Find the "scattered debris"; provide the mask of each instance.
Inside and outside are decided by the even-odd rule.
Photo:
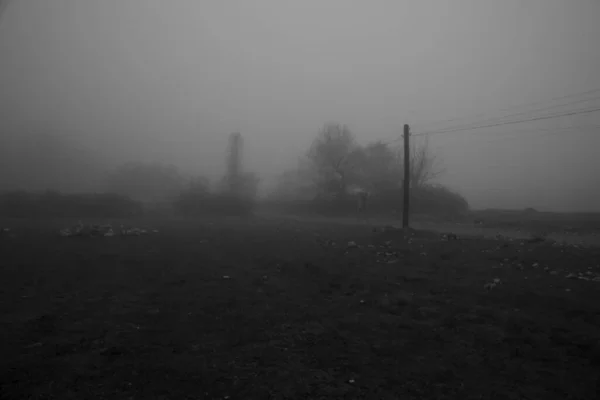
[[[126,236],[139,236],[143,234],[147,233],[147,231],[143,229],[137,228],[126,228],[122,225],[121,224],[120,231],[121,235]]]
[[[452,233],[448,233],[446,234],[442,234],[440,235],[442,240],[444,241],[457,240],[459,239],[457,234]]]
[[[570,279],[577,279],[587,281],[600,282],[600,274],[595,274],[588,270],[585,274],[581,272],[577,273],[578,274],[573,273],[569,273],[569,274],[565,276],[565,278]]]
[[[498,278],[494,278],[493,281],[486,284],[484,286],[485,289],[490,290],[494,288],[502,283],[500,279]]]
[[[376,254],[377,258],[376,262],[379,263],[387,263],[389,264],[398,262],[400,257],[399,256],[397,252],[393,252],[387,251],[385,252],[377,252]]]
[[[544,236],[536,235],[526,241],[529,243],[538,243],[546,241],[546,239]]]
[[[323,239],[319,237],[318,237],[314,240],[322,247],[334,247],[336,244],[336,242],[330,239]]]
[[[111,224],[97,225],[98,224],[84,225],[80,219],[76,225],[70,228],[66,228],[59,231],[59,235],[65,237],[111,237],[116,235]],[[139,236],[148,233],[148,230],[139,228],[127,228],[121,225],[119,230],[120,236]],[[159,231],[153,228],[152,233],[158,233]]]

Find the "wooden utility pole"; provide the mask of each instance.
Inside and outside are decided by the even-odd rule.
[[[410,183],[410,158],[409,135],[409,125],[405,123],[404,128],[404,132],[403,136],[404,140],[404,169],[403,198],[403,212],[402,223],[403,229],[407,229],[409,226],[409,215]]]

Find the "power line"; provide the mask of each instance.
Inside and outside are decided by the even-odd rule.
[[[547,115],[544,115],[536,117],[513,120],[494,123],[471,126],[457,127],[426,132],[422,132],[416,135],[431,135],[443,133],[461,132],[466,131],[491,127],[521,123],[555,118],[595,112],[600,110],[600,108],[586,108],[582,109],[578,109],[565,112],[558,112]]]
[[[485,135],[489,142],[495,142],[499,140],[519,139],[523,139],[523,134],[538,133],[540,135],[533,135],[533,137],[538,137],[553,136],[557,134],[566,132],[571,131],[579,131],[589,129],[599,129],[600,125],[582,125],[578,126],[573,126],[558,128],[552,128],[540,129],[528,130],[513,132],[507,134]]]
[[[426,135],[431,134],[468,130],[481,128],[478,126],[472,126],[473,123],[478,123],[478,124],[500,120],[516,116],[525,115],[532,112],[537,112],[559,107],[567,106],[589,101],[600,100],[600,97],[581,99],[575,101],[548,106],[533,110],[510,114],[500,117],[490,118],[474,122],[466,126],[458,127],[451,127],[443,130],[414,134],[412,136]],[[588,91],[566,95],[555,97],[547,100],[528,103],[522,106],[528,106],[569,98],[588,95],[595,93],[600,92],[600,88],[596,88]],[[436,124],[467,119],[468,117],[461,117],[434,122],[431,124]],[[536,117],[531,119],[532,120],[553,118],[563,116],[562,114],[552,114],[554,115]],[[381,143],[388,145],[397,142],[400,138],[381,141]],[[504,124],[510,124],[524,122],[528,122],[529,120],[521,121],[509,121],[498,123],[498,126]],[[507,110],[516,108],[521,106],[512,106],[500,110]],[[592,112],[597,110],[583,110],[581,113]],[[570,112],[564,115],[577,115]],[[485,115],[483,112],[474,116]],[[580,114],[579,109],[576,114]],[[492,126],[496,126],[495,122]]]
[[[568,98],[583,96],[595,93],[600,92],[600,88],[593,89],[583,92],[560,96],[552,98],[548,100],[542,100],[534,102],[526,103],[521,105],[513,106],[505,108],[498,110],[502,112],[510,110],[517,108],[527,107],[544,103],[551,102]],[[470,117],[468,116],[464,117],[441,120],[430,123],[430,125],[435,125],[462,120],[470,118],[475,118],[486,115],[485,113],[480,113],[474,115]],[[588,99],[584,101],[590,101]],[[478,121],[481,122],[486,122],[484,121]]]
[[[510,121],[492,124],[475,126],[474,127],[460,128],[449,129],[436,131],[426,132],[415,134],[412,136],[432,135],[436,134],[466,131],[475,129],[479,129],[492,127],[527,122],[561,117],[566,116],[578,115],[600,111],[600,108],[594,108],[592,109],[587,109],[563,113],[532,118],[513,121]]]
[[[385,141],[381,141],[382,144],[387,145],[394,143],[401,140],[403,138],[401,137],[399,138],[397,138]],[[413,136],[415,135],[410,135]]]
[[[510,114],[500,117],[490,118],[469,124],[461,126],[457,126],[448,128],[449,129],[457,129],[459,128],[464,129],[474,125],[474,123],[480,124],[485,123],[491,123],[500,122],[508,118],[519,116],[526,116],[526,115],[541,111],[544,111],[559,107],[569,106],[580,103],[598,100],[600,100],[600,97],[593,97],[595,98],[582,99],[566,103],[558,104],[551,106],[540,108],[534,110],[526,111]]]
[[[480,135],[490,138],[498,137],[502,138],[506,137],[519,136],[519,138],[522,134],[537,133],[545,133],[559,131],[580,130],[591,129],[591,130],[600,128],[600,125],[578,125],[562,127],[530,129],[524,130],[512,131],[510,135],[506,135],[502,133],[491,135]]]
[[[486,135],[485,138],[488,139],[494,139],[503,140],[521,138],[523,134],[537,133],[541,133],[541,135],[536,135],[540,137],[547,136],[551,136],[556,134],[573,130],[596,129],[600,129],[600,125],[576,125],[574,126],[570,126],[558,128],[544,128],[540,129],[520,130],[516,132],[511,132],[508,134],[504,134]],[[403,138],[398,138],[385,142],[381,142],[387,145],[400,141]],[[417,134],[413,136],[424,135],[422,134]]]

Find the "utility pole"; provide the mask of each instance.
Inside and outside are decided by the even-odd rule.
[[[409,215],[410,183],[410,164],[409,129],[409,125],[405,123],[404,128],[404,132],[403,136],[404,140],[404,166],[403,201],[403,208],[402,227],[406,230],[409,226]]]

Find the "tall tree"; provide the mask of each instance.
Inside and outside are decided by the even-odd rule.
[[[379,141],[367,145],[357,150],[353,154],[354,161],[353,178],[355,184],[376,194],[398,186],[402,178],[402,171],[401,164],[397,160],[395,152],[385,143]]]
[[[306,156],[295,171],[285,171],[275,186],[275,191],[280,198],[289,197],[301,198],[300,194],[316,191],[317,195],[339,195],[351,192],[359,188],[367,190],[377,196],[395,196],[394,192],[403,186],[403,146],[395,147],[380,141],[361,146],[357,145],[353,135],[347,127],[334,123],[328,123],[321,129],[313,141]],[[444,171],[437,168],[437,159],[430,149],[428,140],[415,144],[411,151],[411,186],[421,188]]]
[[[439,160],[431,150],[429,145],[429,141],[426,137],[420,144],[415,143],[411,150],[410,171],[410,183],[411,187],[421,187],[429,183],[445,171],[439,167]]]
[[[335,123],[327,123],[314,140],[309,150],[307,155],[316,169],[319,182],[318,186],[326,192],[334,191],[338,194],[344,194],[347,183],[347,176],[353,166],[351,154],[357,148],[354,137],[349,129],[345,126]]]

